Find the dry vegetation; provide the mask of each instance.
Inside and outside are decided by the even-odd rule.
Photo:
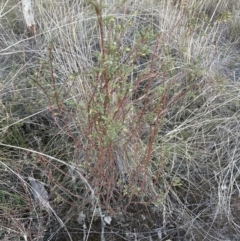
[[[77,0],[35,1],[34,12],[39,31],[33,36],[27,31],[22,12],[21,0],[0,0],[0,187],[0,240],[48,241],[83,240],[150,240],[192,241],[209,240],[239,240],[240,234],[240,138],[240,71],[239,67],[240,27],[240,2],[236,0],[137,0],[133,1],[97,0]]]

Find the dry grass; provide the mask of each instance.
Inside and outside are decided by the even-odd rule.
[[[102,6],[96,1],[36,1],[34,11],[40,33],[30,38],[23,19],[19,1],[0,1],[0,113],[1,117],[0,128],[1,177],[0,192],[0,240],[191,240],[238,240],[240,222],[239,217],[239,123],[240,113],[238,55],[239,41],[238,24],[240,6],[237,0],[219,1],[135,1],[105,1]],[[49,195],[47,205],[41,205],[43,200],[36,197],[29,178],[34,178]],[[111,224],[105,222],[111,217]]]

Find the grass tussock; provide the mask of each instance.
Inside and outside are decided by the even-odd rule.
[[[1,171],[0,198],[0,240],[171,240],[238,240],[239,234],[239,132],[240,107],[239,90],[239,51],[238,21],[240,6],[238,1],[154,1],[37,1],[33,7],[37,30],[34,35],[30,34],[24,23],[21,4],[17,1],[0,1],[0,117],[0,167]]]

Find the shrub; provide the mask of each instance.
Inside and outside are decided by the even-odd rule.
[[[4,186],[1,198],[11,197],[17,211],[24,210],[23,220],[34,219],[28,223],[16,222],[10,227],[25,238],[51,240],[60,240],[60,236],[66,239],[79,240],[79,235],[85,240],[114,238],[118,235],[152,239],[151,236],[168,239],[180,238],[200,240],[209,235],[219,237],[223,235],[217,228],[215,217],[231,212],[230,208],[221,208],[221,204],[231,202],[231,194],[222,192],[231,190],[237,182],[238,173],[234,167],[234,161],[229,164],[224,160],[235,156],[233,145],[238,146],[238,139],[230,143],[231,131],[237,123],[238,103],[237,87],[228,83],[221,74],[223,63],[228,62],[231,49],[221,45],[227,25],[224,16],[231,8],[223,3],[215,6],[205,1],[196,2],[158,1],[136,3],[128,2],[87,1],[83,3],[78,1],[53,3],[39,1],[36,5],[36,18],[42,33],[19,43],[12,38],[9,46],[2,40],[3,52],[11,51],[15,54],[5,62],[4,84],[11,83],[10,95],[4,99],[2,94],[4,108],[1,126],[2,169],[6,169],[3,178],[13,183],[19,182],[16,196]],[[49,207],[44,210],[41,200],[36,195],[36,187],[44,191],[44,199],[49,196]],[[222,190],[225,178],[234,181],[229,188]],[[0,208],[6,215],[9,210],[4,203]],[[18,221],[15,211],[9,215]],[[229,215],[229,227],[235,220]],[[131,232],[123,226],[130,223]],[[206,231],[210,223],[213,229]],[[3,26],[9,26],[4,19]],[[25,47],[26,55],[20,49]],[[12,61],[16,67],[9,67]]]

